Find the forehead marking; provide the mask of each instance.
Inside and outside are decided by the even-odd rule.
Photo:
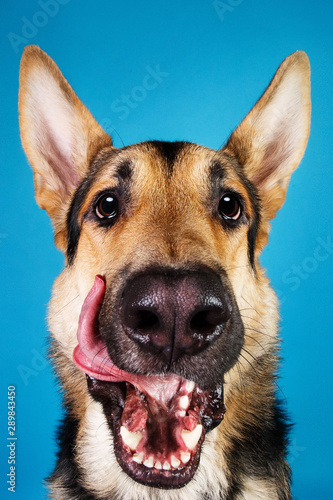
[[[147,146],[153,146],[154,148],[159,154],[162,157],[166,175],[171,176],[173,172],[175,161],[180,154],[190,143],[182,141],[176,141],[172,142],[164,141],[151,141],[147,142]]]

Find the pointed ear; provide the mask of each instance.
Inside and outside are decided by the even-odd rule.
[[[66,247],[66,215],[73,193],[87,173],[90,163],[100,149],[112,146],[111,138],[101,128],[86,108],[78,98],[52,59],[38,47],[32,45],[25,48],[22,57],[20,71],[19,110],[21,138],[23,146],[29,161],[33,167],[36,199],[39,206],[47,211],[52,220],[55,231],[55,240],[58,247],[64,251]]]
[[[263,215],[266,221],[272,219],[283,204],[291,174],[296,168],[302,159],[306,146],[309,134],[311,105],[310,98],[310,67],[308,57],[304,52],[299,51],[294,53],[283,61],[270,84],[260,99],[231,136],[226,146],[229,153],[235,156],[243,168],[246,175],[258,189],[263,208]]]

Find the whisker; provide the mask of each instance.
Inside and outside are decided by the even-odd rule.
[[[256,342],[263,350],[267,355],[268,353],[267,351],[258,340],[251,336],[247,334],[245,334],[245,336]],[[275,344],[273,343],[268,344],[274,346]]]
[[[284,403],[288,409],[288,401],[283,391],[278,383],[276,384],[283,397],[284,401]]]
[[[106,345],[104,346],[97,352],[95,354],[92,360],[93,364],[94,363],[95,357],[99,355],[105,348],[106,350]],[[107,359],[107,356],[104,358]],[[102,366],[101,364],[100,366]]]
[[[238,266],[236,266],[225,268],[226,271],[237,269],[246,268],[250,267],[249,266],[247,263],[246,265]]]
[[[256,369],[250,361],[240,353],[240,355],[244,360],[248,362],[248,363],[254,371],[257,377],[260,379],[260,377],[257,370]],[[288,402],[286,397],[283,391],[278,383],[276,383],[276,385],[278,389],[281,393],[283,397],[286,407],[288,407]],[[252,357],[255,362],[257,362],[256,358],[248,351],[243,347],[242,350],[244,350],[248,355]],[[242,366],[243,366],[239,359],[238,361]]]
[[[107,429],[109,429],[107,422],[102,422],[98,427],[96,430],[96,435],[97,433],[101,427],[106,425]]]
[[[89,405],[86,405],[85,411],[87,411],[89,407],[93,404],[94,404],[95,401],[92,399],[91,399],[88,404]]]
[[[241,352],[240,355],[250,366],[253,370],[255,374],[258,378],[260,378],[256,369],[250,361],[244,356],[243,355]],[[242,364],[243,368],[245,367]]]
[[[253,309],[256,313],[257,314],[261,317],[263,316],[248,302],[243,296],[241,296],[244,301],[252,308],[252,311]]]
[[[257,364],[257,360],[256,357],[251,354],[253,353],[251,353],[246,349],[243,347],[242,346],[242,350],[244,350],[248,355],[252,357],[252,358]]]
[[[268,333],[262,331],[251,327],[248,325],[244,323],[243,323],[246,330],[252,331],[259,334],[273,339],[276,340],[276,337],[268,334]]]
[[[246,361],[247,361],[249,365],[250,365],[254,372],[257,378],[260,380],[260,376],[257,370],[253,364],[240,352],[240,356]],[[257,363],[257,361],[255,357],[248,351],[243,347],[242,346],[242,350],[244,350],[248,355],[252,357],[255,362]]]
[[[238,371],[240,384],[241,391],[243,394],[245,399],[247,400],[247,396],[245,388],[245,386],[242,375],[239,365],[242,363],[237,363],[236,366]]]
[[[261,326],[263,327],[261,328],[267,329],[265,325],[263,325],[260,321],[255,318],[243,315],[242,313],[241,316],[242,318],[251,319],[251,320],[256,322]],[[240,313],[241,312],[244,310],[248,310],[248,308],[246,309],[240,309]]]
[[[103,368],[107,363],[107,361],[109,358],[108,352],[107,354],[104,358],[100,363],[100,367]]]
[[[79,298],[79,294],[76,296],[67,303],[60,309],[55,313],[58,314],[69,305],[75,300],[78,298]]]
[[[111,133],[115,132],[118,136],[122,143],[123,147],[125,147],[124,141],[122,139],[120,135],[117,130],[113,127],[112,126],[112,130]]]

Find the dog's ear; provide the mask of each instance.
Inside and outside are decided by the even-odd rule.
[[[32,45],[25,48],[22,57],[20,71],[19,112],[22,144],[29,161],[33,167],[36,199],[39,206],[47,211],[52,220],[55,231],[55,241],[58,247],[64,251],[66,246],[66,215],[73,193],[85,175],[92,160],[99,150],[112,144],[110,136],[105,133],[76,95],[52,59],[38,47]]]
[[[309,135],[311,106],[310,99],[310,67],[308,57],[304,52],[299,51],[294,53],[283,61],[270,84],[260,99],[234,132],[229,139],[226,149],[235,156],[243,168],[246,175],[257,188],[262,202],[264,219],[269,220],[274,217],[283,204],[291,174],[297,167],[303,156]]]

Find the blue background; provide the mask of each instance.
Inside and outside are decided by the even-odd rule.
[[[332,245],[325,249],[322,242],[332,242],[332,185],[333,175],[331,150],[333,106],[332,101],[332,31],[333,5],[331,1],[303,1],[225,0],[231,9],[223,13],[212,0],[122,1],[53,0],[53,14],[44,14],[41,4],[34,0],[1,1],[1,137],[1,215],[0,238],[1,259],[0,434],[0,498],[12,498],[5,483],[8,470],[6,442],[7,386],[16,385],[17,419],[17,499],[36,500],[46,497],[41,480],[53,469],[55,445],[53,437],[61,411],[60,401],[49,365],[45,360],[46,336],[46,309],[52,282],[63,266],[63,256],[54,248],[51,226],[46,214],[38,208],[34,200],[32,174],[20,144],[17,114],[18,73],[20,57],[25,43],[38,44],[55,60],[75,90],[100,123],[104,123],[112,134],[117,147],[148,139],[187,140],[215,148],[219,147],[256,101],[285,57],[297,49],[306,50],[311,61],[313,112],[311,136],[304,159],[292,179],[286,203],[273,224],[269,247],[264,253],[262,260],[281,299],[283,351],[284,361],[280,379],[281,396],[287,398],[287,408],[296,423],[292,436],[290,460],[294,473],[294,498],[300,500],[316,500],[333,498],[332,461],[332,314]],[[158,67],[164,74],[157,86],[144,94],[139,90],[149,69]],[[132,94],[133,108],[117,111],[122,94]]]

